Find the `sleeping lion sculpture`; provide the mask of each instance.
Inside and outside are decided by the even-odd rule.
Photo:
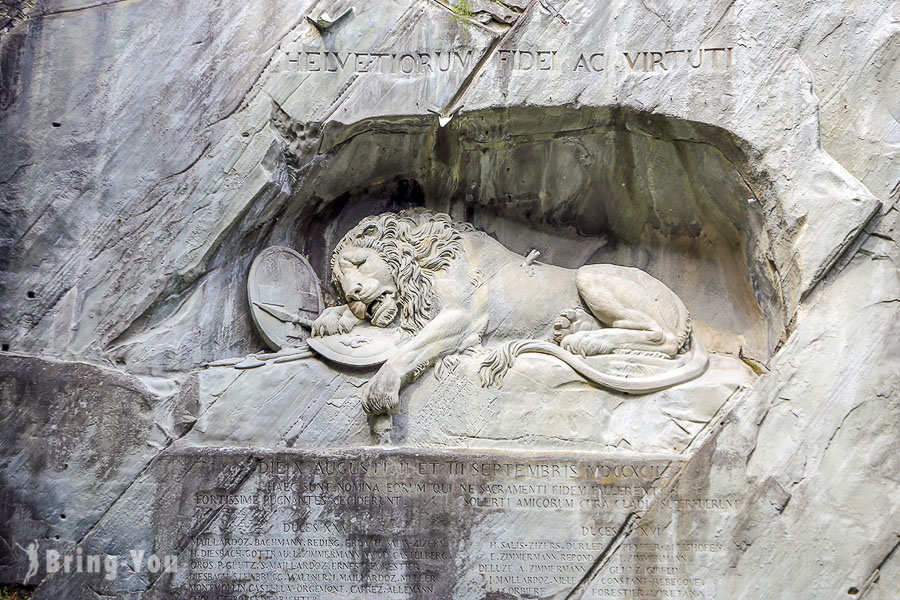
[[[448,215],[413,209],[365,218],[342,238],[331,257],[332,279],[344,304],[325,309],[312,325],[313,337],[346,333],[365,321],[382,328],[399,326],[405,334],[392,355],[369,381],[362,406],[371,416],[388,412],[398,404],[400,387],[414,380],[444,357],[479,348],[485,353],[480,373],[483,385],[499,383],[521,353],[542,353],[558,358],[596,386],[631,394],[649,393],[691,380],[706,371],[709,356],[701,342],[692,335],[690,316],[682,300],[663,283],[640,269],[606,264],[589,264],[575,270],[531,262],[468,224],[452,221]],[[637,366],[650,365],[663,371],[648,375],[623,376],[600,371],[588,364],[588,356],[623,354],[622,359]]]

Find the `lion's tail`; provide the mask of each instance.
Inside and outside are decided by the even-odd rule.
[[[548,341],[524,340],[504,344],[494,350],[488,358],[481,363],[480,378],[483,386],[499,385],[506,373],[514,364],[518,356],[524,353],[541,353],[553,356],[564,362],[583,377],[598,386],[616,391],[632,394],[643,394],[658,391],[693,379],[703,374],[708,366],[709,358],[706,347],[696,336],[692,336],[690,351],[676,358],[678,366],[656,375],[627,377],[601,372],[586,364],[583,360],[557,345]],[[657,359],[652,363],[661,364],[661,360]]]

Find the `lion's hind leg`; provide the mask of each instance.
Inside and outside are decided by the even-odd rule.
[[[677,353],[677,346],[674,336],[667,336],[659,331],[611,327],[597,330],[576,332],[567,336],[561,340],[560,346],[575,355],[590,356],[618,353],[625,353],[644,354],[652,356],[671,357]]]
[[[578,270],[576,277],[576,286],[580,296],[593,315],[607,327],[591,330],[574,331],[558,340],[561,346],[572,353],[587,356],[616,353],[636,353],[670,357],[678,352],[678,339],[650,314],[634,306],[633,297],[650,291],[636,287],[635,283],[605,271],[602,266],[589,265]]]

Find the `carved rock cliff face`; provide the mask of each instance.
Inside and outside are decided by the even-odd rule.
[[[704,403],[702,420],[689,410],[627,430],[671,466],[652,504],[611,516],[599,548],[589,547],[573,579],[546,589],[544,595],[588,598],[633,588],[635,597],[655,597],[669,585],[632,571],[648,543],[671,550],[665,561],[687,563],[672,576],[711,599],[894,598],[900,593],[898,424],[900,420],[897,123],[898,13],[891,3],[647,2],[444,2],[420,0],[362,3],[323,33],[305,15],[341,15],[352,3],[180,1],[83,3],[50,0],[0,3],[0,452],[0,581],[22,581],[29,563],[15,544],[101,552],[189,548],[207,522],[227,533],[218,511],[194,513],[167,482],[238,492],[274,449],[351,448],[369,443],[368,425],[352,399],[366,374],[339,373],[314,358],[283,365],[250,382],[233,369],[201,368],[210,362],[264,350],[248,316],[245,279],[252,259],[268,245],[288,245],[307,255],[324,282],[333,244],[365,215],[422,205],[472,223],[522,255],[538,248],[542,261],[568,267],[605,261],[643,268],[678,292],[692,312],[698,333],[722,360],[746,357],[763,375],[709,383],[729,401]],[[599,407],[562,374],[553,388],[571,412],[550,415],[522,370],[503,404],[479,403],[479,391],[425,377],[410,388],[398,430],[402,443],[419,448],[629,449],[605,419],[634,423],[641,413],[626,403]],[[488,516],[468,523],[455,553],[457,572],[439,588],[449,597],[483,597],[468,557],[504,527],[510,539],[532,539],[543,525],[528,518],[503,524]],[[37,597],[78,598],[126,590],[164,598],[171,579],[134,575],[109,582],[47,577]],[[253,446],[260,454],[224,455],[210,448]],[[197,520],[186,525],[166,523],[173,513]],[[563,510],[551,518],[580,530]],[[703,541],[705,550],[678,552]]]

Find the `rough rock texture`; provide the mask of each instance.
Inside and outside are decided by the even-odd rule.
[[[439,377],[429,372],[403,393],[403,402],[393,419],[392,443],[414,447],[497,448],[543,450],[637,450],[651,452],[682,452],[729,399],[750,387],[756,378],[745,364],[729,356],[713,356],[711,369],[700,378],[675,388],[641,396],[630,396],[597,390],[566,366],[540,355],[522,358],[499,386],[483,390],[478,377],[479,362],[462,356],[453,371]],[[280,364],[270,363],[250,371],[218,366],[199,373],[198,402],[201,412],[191,432],[177,442],[181,445],[233,447],[258,445],[277,448],[358,447],[372,442],[366,417],[360,409],[363,386],[375,369],[359,372],[332,368],[311,354],[307,357]]]
[[[646,542],[665,545],[711,538],[722,544],[723,551],[690,560],[679,572],[703,579],[708,587],[722,571],[730,574],[706,589],[722,598],[812,598],[830,595],[857,598],[892,598],[899,592],[897,576],[900,513],[897,506],[898,410],[896,383],[900,368],[900,348],[893,332],[900,325],[896,303],[898,250],[895,241],[898,211],[891,209],[838,275],[828,278],[816,291],[812,306],[773,365],[772,375],[762,378],[751,394],[726,416],[710,441],[694,456],[670,491],[672,498],[689,498],[712,492],[742,498],[740,505],[712,513],[692,512],[676,514],[659,504],[640,521],[644,526],[661,525],[665,532],[647,541],[630,532],[623,532],[623,544]],[[595,575],[575,597],[590,597],[604,576],[615,570],[622,557],[612,556],[600,563]],[[820,366],[845,360],[853,355],[856,372],[834,372]],[[847,305],[859,307],[855,314],[834,318]],[[864,327],[870,336],[863,340],[854,333]],[[767,577],[756,576],[763,564]]]
[[[122,6],[37,8],[3,38],[8,97],[1,128],[7,143],[4,173],[7,262],[2,317],[3,340],[15,350],[130,362],[131,369],[158,374],[249,351],[257,344],[238,288],[259,246],[279,242],[321,252],[333,238],[310,228],[324,212],[338,219],[345,202],[372,186],[399,176],[423,187],[422,202],[440,208],[526,219],[530,229],[569,228],[581,234],[614,237],[611,252],[588,255],[592,260],[627,262],[648,268],[680,293],[704,282],[707,297],[735,296],[721,307],[695,301],[699,319],[736,335],[750,335],[748,354],[766,361],[800,299],[860,230],[878,205],[876,200],[822,150],[810,73],[793,47],[803,28],[790,26],[807,11],[777,16],[764,4],[669,8],[671,22],[683,24],[677,41],[670,25],[642,6],[572,4],[562,20],[548,16],[540,3],[531,3],[514,26],[500,35],[430,2],[420,0],[360,7],[324,38],[302,16],[320,9],[305,3],[224,4],[211,13],[204,2]],[[694,36],[702,47],[733,47],[729,67],[724,51],[713,52],[717,66],[625,73],[629,60],[651,46],[676,50]],[[506,52],[520,47],[559,52],[556,71],[523,71]],[[106,44],[89,50],[73,32],[95,27]],[[576,67],[583,53],[605,52],[599,73]],[[443,129],[432,111],[448,114],[464,110]],[[151,24],[173,20],[179,25],[161,32]],[[675,265],[653,265],[661,253],[670,256]],[[64,87],[66,94],[41,93],[49,85]],[[397,59],[371,58],[374,52],[399,54]],[[698,273],[680,284],[673,273]],[[422,68],[422,50],[437,69]],[[523,106],[560,109],[517,112]],[[675,246],[674,253],[640,251]],[[496,227],[500,239],[517,235]],[[868,23],[879,22],[874,6]]]
[[[0,566],[5,580],[16,581],[22,576],[8,570],[19,562],[14,544],[39,539],[45,547],[67,550],[84,537],[136,479],[150,460],[172,441],[179,427],[168,420],[173,408],[165,405],[139,380],[124,373],[81,363],[65,363],[7,354],[0,365],[0,411],[2,450],[0,521],[4,541],[0,546]]]
[[[649,439],[637,449],[685,451],[663,457],[675,467],[649,501],[594,524],[551,511],[552,522],[479,520],[453,538],[471,544],[452,555],[454,577],[435,588],[459,598],[585,597],[822,598],[886,599],[900,596],[900,485],[897,457],[900,393],[898,209],[898,18],[894,2],[667,1],[366,2],[323,34],[305,16],[340,15],[351,2],[162,0],[154,2],[0,1],[0,456],[0,581],[22,581],[29,565],[17,544],[127,556],[130,549],[180,553],[200,546],[201,531],[263,531],[258,509],[195,507],[196,492],[241,490],[275,449],[355,446],[373,442],[354,399],[367,373],[341,373],[312,357],[243,373],[206,363],[264,350],[247,313],[245,286],[250,262],[267,245],[290,245],[307,255],[328,289],[327,260],[336,240],[363,216],[420,204],[471,222],[522,254],[537,248],[545,261],[570,267],[593,261],[641,266],[678,292],[694,314],[698,333],[722,362],[744,357],[763,373],[747,390],[731,396],[735,380],[715,382],[722,393],[698,403],[704,419]],[[581,395],[578,381],[559,384],[576,402],[549,415],[529,395],[500,404],[506,412],[434,411],[437,381],[426,377],[404,392],[404,413],[395,420],[397,442],[415,446],[506,446],[506,454],[570,445],[581,450],[623,446],[634,417],[601,429],[570,415],[603,413],[607,401]],[[491,540],[547,542],[557,524],[585,544],[573,570],[554,570],[558,585],[496,580],[479,553]],[[195,567],[183,562],[177,575],[159,577],[123,569],[116,582],[57,574],[41,585],[38,598],[167,596]],[[380,594],[368,588],[359,597],[422,597],[424,590]],[[685,406],[674,389],[662,400]]]

